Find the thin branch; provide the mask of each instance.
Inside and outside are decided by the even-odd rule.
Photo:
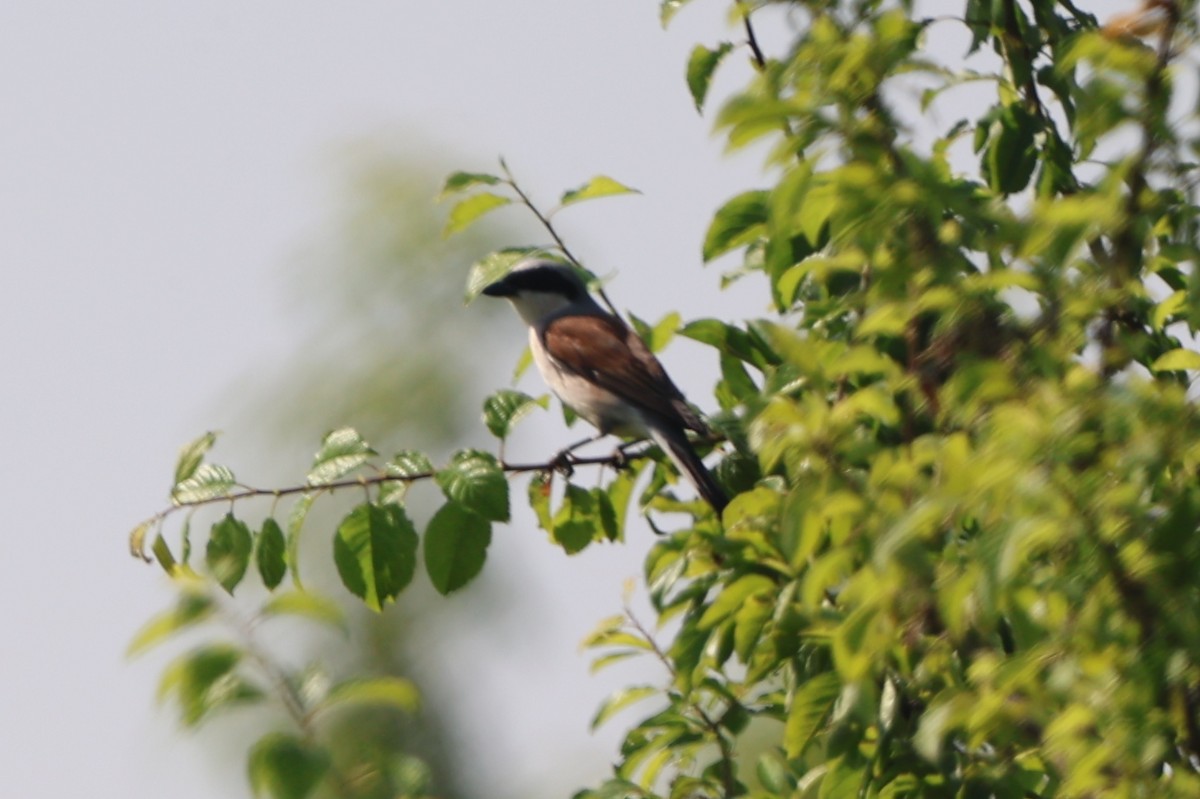
[[[244,500],[271,497],[275,503],[283,497],[299,494],[331,492],[356,487],[365,489],[390,483],[413,483],[435,478],[438,472],[434,470],[401,475],[382,473],[345,479],[319,484],[307,483],[279,488],[264,489],[237,483],[238,490],[190,501],[178,501],[154,514],[139,525],[138,529],[159,525],[171,515],[184,510],[225,503],[232,505]],[[595,466],[621,468],[632,458],[642,458],[648,454],[649,449],[632,453],[620,449],[607,455],[595,456],[578,456],[572,453],[561,453],[548,461],[529,463],[510,463],[500,460],[500,470],[511,475],[533,472],[559,472],[569,474],[575,466]],[[150,558],[135,550],[135,555],[149,562]]]
[[[747,7],[746,3],[740,0],[737,4],[741,13],[743,24],[747,37],[747,43],[751,51],[753,62],[757,70],[761,72],[766,69],[766,59],[757,39],[756,34],[751,21],[751,10]]]
[[[548,214],[541,211],[524,190],[520,186],[505,162],[502,158],[500,162],[507,183],[513,190],[519,199],[534,215],[538,221],[549,234],[558,248],[569,261],[581,269],[586,269],[581,262],[569,249],[550,219]],[[614,316],[623,320],[620,314],[602,288],[597,286],[596,291]]]
[[[706,730],[714,737],[720,753],[721,765],[721,777],[726,798],[731,799],[738,794],[734,769],[735,761],[732,747],[721,731],[721,726],[719,720],[714,720],[698,702],[689,700],[688,704],[691,710],[696,713]],[[678,679],[678,673],[668,655],[664,652],[650,632],[640,622],[626,603],[624,610],[626,618],[651,648],[652,652],[667,670],[673,682]]]
[[[210,589],[209,593],[220,613],[241,639],[244,650],[271,684],[287,714],[303,737],[310,743],[317,743],[317,732],[313,723],[313,713],[306,708],[304,700],[284,670],[268,656],[259,644],[251,623],[232,607],[222,592]],[[354,793],[348,778],[331,760],[328,765],[328,775],[335,787],[337,796],[352,797]]]

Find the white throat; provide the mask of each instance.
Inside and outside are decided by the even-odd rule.
[[[529,325],[533,325],[568,308],[573,304],[560,294],[550,292],[524,291],[516,295],[508,298],[521,318]]]

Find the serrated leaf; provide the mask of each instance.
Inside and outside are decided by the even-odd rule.
[[[173,694],[179,704],[183,722],[189,726],[195,726],[212,712],[232,704],[254,700],[263,696],[260,690],[237,675],[235,670],[242,656],[240,651],[229,645],[217,644],[197,649],[175,660],[164,670],[157,693],[160,701]]]
[[[593,674],[608,666],[635,656],[644,654],[644,652],[637,650],[619,650],[615,652],[608,653],[593,660],[589,667],[589,672]]]
[[[731,250],[750,244],[765,234],[769,213],[769,192],[762,190],[752,190],[740,194],[727,201],[715,214],[706,232],[702,250],[703,261],[707,262]]]
[[[642,336],[649,349],[656,354],[662,352],[679,331],[682,321],[680,314],[676,312],[670,312],[661,319]]]
[[[504,474],[494,456],[478,450],[465,450],[455,453],[447,467],[437,472],[436,481],[448,499],[455,501],[487,520],[504,522],[509,520],[510,514],[508,483]]]
[[[508,205],[514,202],[511,198],[489,192],[482,192],[472,195],[456,203],[451,209],[447,222],[442,231],[443,237],[448,237],[466,229],[486,214],[498,208]]]
[[[397,677],[380,677],[376,678],[351,680],[340,684],[333,688],[319,707],[321,712],[349,705],[368,705],[393,708],[407,713],[414,713],[419,709],[420,701],[419,693],[413,682]]]
[[[202,462],[205,455],[212,447],[216,440],[216,432],[207,432],[181,448],[177,461],[174,477],[174,485],[178,487],[179,483],[192,477]]]
[[[597,175],[580,187],[566,191],[561,197],[559,207],[564,207],[587,200],[624,194],[641,194],[638,190],[627,186],[607,176]]]
[[[548,472],[539,472],[530,479],[527,490],[527,497],[531,508],[534,512],[540,528],[548,533],[552,533],[553,527],[553,519],[550,509],[550,502],[552,487],[552,475]]]
[[[457,171],[447,176],[437,200],[439,203],[449,197],[475,187],[482,186],[494,186],[503,182],[502,178],[491,174],[461,171]]]
[[[287,562],[291,571],[293,585],[297,588],[302,589],[302,583],[299,572],[298,563],[300,533],[317,494],[303,494],[293,505],[289,513],[287,525]]]
[[[145,552],[145,538],[156,523],[154,519],[150,519],[142,522],[135,527],[131,532],[129,536],[128,543],[130,552],[133,556],[142,560],[147,563],[151,562],[152,558]]]
[[[386,471],[390,475],[408,478],[415,478],[427,476],[435,472],[436,470],[431,460],[424,453],[413,450],[405,450],[396,454],[386,465]]]
[[[342,582],[350,592],[362,599],[367,606],[378,612],[409,584],[415,571],[418,538],[415,529],[402,508],[396,505],[363,504],[352,510],[339,525],[334,538],[334,558]]]
[[[285,536],[280,526],[274,518],[268,517],[264,521],[256,541],[256,564],[261,578],[267,590],[272,590],[279,585],[286,573],[287,567],[286,557],[287,545]]]
[[[178,564],[164,537],[159,533],[156,537],[152,546],[152,551],[155,559],[169,576],[175,576]]]
[[[600,489],[587,490],[569,483],[564,493],[562,504],[553,517],[551,537],[570,555],[578,553],[594,540],[603,538],[614,541],[618,534],[616,515],[610,498]]]
[[[211,598],[201,593],[190,591],[182,593],[174,608],[154,617],[137,632],[126,650],[126,656],[133,657],[160,643],[176,633],[199,624],[212,616],[214,606]]]
[[[697,623],[700,630],[710,629],[735,613],[752,597],[758,594],[764,594],[774,590],[775,582],[765,576],[751,574],[740,578],[724,588],[707,608]]]
[[[345,628],[345,616],[341,607],[330,598],[305,590],[292,590],[276,594],[262,606],[261,615],[266,616],[293,615],[341,628]]]
[[[822,779],[816,799],[841,799],[845,797],[856,795],[863,782],[861,758],[852,758],[844,755],[827,762],[828,769]]]
[[[1195,370],[1200,369],[1200,352],[1193,351],[1183,348],[1177,348],[1166,353],[1155,360],[1150,368],[1153,372]]]
[[[424,538],[424,557],[426,569],[436,590],[445,595],[465,585],[478,575],[485,561],[487,549],[491,541],[491,525],[487,520],[454,501],[449,501],[429,521]]]
[[[251,532],[246,525],[230,513],[212,526],[206,549],[206,565],[216,581],[231,595],[244,576],[249,564],[253,543]]]
[[[403,480],[386,482],[380,485],[380,501],[384,503],[403,504],[409,487],[413,482],[433,475],[436,470],[428,456],[421,452],[413,450],[406,450],[398,453],[385,466],[386,473],[390,476],[404,478]]]
[[[600,706],[591,723],[591,729],[595,730],[607,720],[623,709],[633,704],[649,697],[663,694],[662,690],[653,686],[634,686],[619,690],[605,700]]]
[[[1037,119],[1019,105],[1010,105],[993,121],[994,131],[985,155],[988,185],[994,190],[1007,194],[1019,192],[1027,186],[1037,164],[1038,151],[1035,145],[1035,137],[1039,129]]]
[[[260,739],[250,750],[248,760],[248,773],[250,785],[256,797],[265,796],[275,799],[307,799],[319,785],[328,771],[330,764],[329,754],[316,744],[285,733],[273,732]]]
[[[749,664],[760,640],[764,628],[774,611],[774,602],[768,595],[756,595],[750,597],[742,607],[737,610],[734,616],[734,652],[743,663]]]
[[[691,94],[697,111],[702,111],[704,104],[714,72],[724,58],[732,50],[732,45],[728,42],[722,42],[716,49],[710,49],[701,45],[696,45],[689,56],[686,72],[687,85]]]
[[[546,253],[544,249],[533,247],[519,247],[517,248],[507,248],[493,252],[471,265],[468,275],[464,303],[470,303],[480,295],[483,289],[506,276],[517,264],[535,254]]]
[[[538,406],[548,408],[548,398],[544,396],[536,399],[522,392],[508,389],[503,389],[486,398],[483,409],[483,418],[486,425],[493,435],[501,439],[506,438],[517,422]]]
[[[789,760],[801,756],[809,743],[825,723],[841,691],[841,682],[834,672],[825,672],[811,677],[802,685],[797,688],[789,705],[784,736],[784,746]]]
[[[313,464],[307,476],[308,484],[317,486],[336,481],[363,464],[371,457],[377,454],[367,443],[355,429],[347,427],[332,431],[325,436],[320,449],[314,457]]]
[[[171,499],[174,504],[179,505],[201,502],[228,495],[230,491],[236,484],[235,476],[229,468],[214,464],[202,463],[195,470],[191,476],[175,485],[171,493]]]
[[[660,23],[665,29],[677,12],[682,9],[691,0],[661,0],[659,9]]]

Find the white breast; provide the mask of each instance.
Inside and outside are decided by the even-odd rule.
[[[642,415],[635,407],[624,401],[611,392],[568,370],[547,352],[542,345],[536,326],[531,326],[530,331],[530,345],[534,361],[543,379],[560,400],[602,433],[626,436],[643,437],[649,434]]]

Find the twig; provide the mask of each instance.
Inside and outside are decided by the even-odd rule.
[[[691,710],[697,714],[703,725],[714,738],[720,753],[721,765],[721,777],[726,799],[731,799],[737,795],[737,786],[734,771],[734,753],[730,744],[722,733],[719,721],[713,719],[697,701],[688,701]],[[658,660],[663,663],[674,683],[678,678],[678,673],[669,657],[658,644],[656,640],[640,622],[627,604],[624,609],[626,618],[647,643]]]
[[[251,623],[234,610],[223,595],[215,590],[209,590],[211,597],[229,626],[233,628],[241,639],[245,651],[271,683],[288,716],[301,734],[309,743],[316,743],[317,733],[313,723],[313,713],[307,709],[303,699],[283,669],[268,657],[259,644]],[[331,759],[328,765],[328,775],[334,785],[338,796],[349,798],[354,795],[350,781]]]
[[[383,473],[317,484],[308,483],[272,489],[257,488],[243,484],[237,484],[238,490],[189,501],[178,501],[154,514],[139,525],[138,529],[160,525],[165,519],[178,512],[210,505],[228,503],[232,505],[247,499],[269,497],[276,501],[282,497],[306,493],[329,492],[356,487],[366,489],[375,486],[396,482],[411,483],[435,478],[438,471],[425,471],[402,475]],[[570,454],[564,465],[558,458],[545,462],[527,463],[509,463],[501,460],[499,465],[502,472],[512,474],[535,472],[553,472],[566,467],[597,465],[617,468],[627,463],[630,458],[638,458],[646,456],[649,450],[632,453],[617,451],[607,455],[582,457]],[[149,562],[149,558],[142,553],[134,552]]]
[[[742,16],[743,24],[747,37],[747,43],[751,51],[753,63],[758,71],[763,71],[766,67],[766,59],[757,39],[756,34],[751,21],[751,12],[744,1],[740,0],[737,4]]]
[[[517,182],[504,159],[500,159],[500,164],[505,176],[506,183],[513,189],[521,203],[527,207],[549,234],[557,247],[569,261],[579,268],[587,270],[582,263],[570,250],[554,226],[547,213],[542,212]],[[601,286],[597,286],[596,291],[613,315],[623,321],[621,316]]]

